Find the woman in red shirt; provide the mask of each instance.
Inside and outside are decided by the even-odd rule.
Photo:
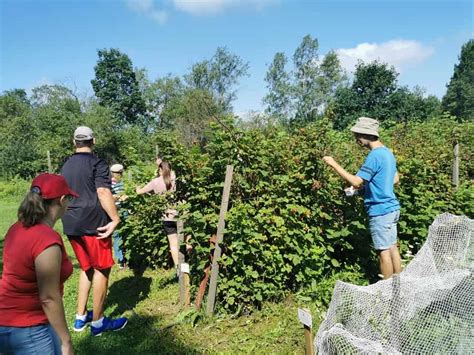
[[[54,174],[41,174],[33,180],[30,190],[18,209],[18,220],[6,233],[3,248],[3,273],[0,282],[0,354],[27,354],[31,353],[52,354],[73,354],[70,334],[66,323],[62,295],[64,282],[72,273],[73,267],[67,256],[61,236],[53,228],[55,223],[64,213],[70,200],[78,195],[68,187],[65,177]]]

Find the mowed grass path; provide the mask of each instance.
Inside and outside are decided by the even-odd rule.
[[[166,270],[147,270],[142,277],[135,277],[129,270],[123,271],[114,267],[111,274],[110,284],[106,307],[106,314],[114,317],[124,315],[130,318],[125,330],[105,334],[100,337],[92,337],[88,328],[83,333],[73,333],[72,324],[76,310],[76,291],[79,272],[78,265],[68,241],[63,237],[69,255],[74,265],[74,274],[65,284],[64,299],[67,319],[72,335],[76,354],[175,354],[220,353],[301,354],[304,349],[304,341],[303,330],[297,319],[297,302],[290,298],[279,304],[267,303],[262,309],[249,316],[234,317],[230,316],[218,316],[211,318],[201,315],[197,323],[189,321],[192,310],[183,310],[178,303],[178,285],[174,278],[174,271]],[[4,236],[10,225],[16,221],[16,212],[22,197],[0,200],[0,248],[2,248]],[[313,315],[320,314],[312,305],[304,304],[313,311]],[[58,221],[56,229],[61,231],[61,225]],[[316,324],[321,320],[315,319]]]

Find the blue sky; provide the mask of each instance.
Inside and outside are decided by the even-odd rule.
[[[234,103],[235,113],[262,109],[261,100],[266,93],[264,78],[268,66],[276,52],[283,51],[290,58],[304,36],[310,34],[319,40],[319,51],[322,56],[332,49],[337,51],[345,68],[350,72],[358,58],[368,61],[379,59],[395,66],[400,73],[399,82],[404,85],[425,87],[427,93],[442,97],[463,43],[473,37],[473,1],[354,1],[220,0],[35,0],[0,0],[0,91],[16,88],[30,89],[41,84],[62,84],[74,89],[80,97],[93,94],[90,82],[94,75],[93,68],[97,60],[97,49],[115,47],[128,54],[136,67],[147,69],[152,80],[169,73],[181,75],[187,72],[193,63],[211,57],[218,46],[226,46],[232,52],[237,54],[250,65],[250,77],[242,79],[238,91],[238,100]]]

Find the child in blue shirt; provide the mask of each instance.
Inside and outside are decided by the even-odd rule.
[[[393,190],[393,185],[398,183],[399,179],[396,166],[396,160],[393,154],[379,139],[378,129],[380,124],[372,118],[360,117],[351,130],[355,135],[358,144],[369,149],[370,152],[356,175],[350,174],[343,168],[330,156],[323,157],[324,161],[355,189],[363,188],[364,194],[364,205],[369,216],[370,230],[374,246],[379,255],[380,270],[385,280],[394,274],[401,272],[401,262],[397,242],[397,225],[399,218],[400,206]]]
[[[122,164],[115,164],[111,166],[110,170],[112,174],[111,187],[112,192],[117,210],[123,220],[127,218],[127,212],[121,208],[121,202],[128,198],[125,194],[125,188],[123,180],[122,180],[124,168]],[[113,234],[113,242],[114,254],[117,260],[120,269],[123,269],[126,265],[124,249],[123,245],[124,241],[122,236],[116,229]]]

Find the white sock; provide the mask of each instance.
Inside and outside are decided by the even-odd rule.
[[[102,327],[103,323],[103,321],[104,317],[101,317],[101,318],[95,321],[92,321],[91,325],[96,328],[101,327]]]
[[[77,320],[86,321],[87,313],[83,315],[76,314],[76,318]]]

